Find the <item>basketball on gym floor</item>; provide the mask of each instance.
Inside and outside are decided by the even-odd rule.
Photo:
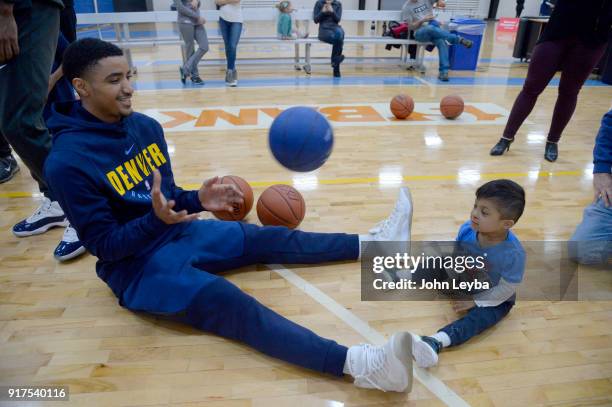
[[[448,119],[454,119],[460,116],[464,109],[464,104],[463,100],[460,96],[456,95],[448,95],[443,98],[440,103],[440,110],[443,116]]]
[[[285,226],[292,229],[296,228],[301,222],[305,215],[305,203],[301,194],[294,188],[288,185],[279,184],[271,186],[264,191],[259,198],[257,204],[257,214],[259,219],[263,225],[274,226]]]
[[[269,146],[273,155],[280,164],[293,171],[304,172],[315,170],[324,164],[330,155],[333,147],[333,131],[331,125],[325,117],[314,109],[307,107],[298,106],[287,109],[276,117],[269,130]]]
[[[403,94],[399,94],[392,99],[390,103],[390,109],[394,116],[398,119],[405,119],[410,116],[414,109],[414,103],[413,99],[409,95]]]
[[[244,200],[244,204],[234,204],[233,210],[232,212],[220,211],[213,212],[213,215],[220,220],[235,221],[239,221],[245,218],[252,208],[254,200],[253,192],[251,186],[241,177],[230,175],[220,177],[219,182],[222,184],[233,184],[242,192]]]

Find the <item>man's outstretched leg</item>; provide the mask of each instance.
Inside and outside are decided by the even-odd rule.
[[[216,256],[212,261],[207,254],[206,258],[196,262],[197,267],[212,273],[216,273],[249,265],[261,263],[265,264],[278,263],[301,264],[311,264],[335,261],[343,261],[358,260],[360,253],[360,248],[364,242],[375,241],[407,242],[404,250],[409,250],[410,232],[412,217],[412,204],[410,192],[407,187],[401,187],[392,214],[372,228],[368,233],[362,235],[338,233],[315,233],[289,229],[285,227],[260,227],[252,224],[238,223],[242,229],[244,238],[243,253],[239,253],[234,257]],[[208,224],[201,223],[202,231],[198,233],[193,233],[192,244],[197,247],[197,251],[210,252],[210,248],[201,247],[206,243],[197,236],[211,234],[210,228],[218,230],[224,225],[215,220]]]
[[[412,386],[412,336],[408,333],[395,333],[384,346],[374,346],[367,344],[353,346],[348,349],[332,340],[320,337],[313,332],[285,318],[266,307],[223,278],[215,276],[213,281],[204,287],[187,308],[185,321],[199,329],[242,342],[268,355],[302,367],[337,376],[348,374],[355,378],[354,383],[357,387],[399,392],[410,391]]]

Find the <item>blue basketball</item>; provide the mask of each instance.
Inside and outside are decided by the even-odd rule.
[[[324,164],[330,155],[333,147],[333,131],[331,126],[324,116],[312,108],[299,106],[287,109],[276,117],[269,130],[269,145],[273,155],[280,164],[293,171],[304,172],[315,170]]]

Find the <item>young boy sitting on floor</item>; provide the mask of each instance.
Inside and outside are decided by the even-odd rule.
[[[511,230],[523,213],[525,202],[525,192],[521,186],[511,180],[495,180],[482,185],[476,192],[476,200],[471,213],[471,218],[460,227],[456,241],[461,243],[462,248],[468,247],[472,256],[484,256],[488,279],[493,284],[489,290],[473,295],[473,301],[453,301],[453,309],[459,313],[467,311],[465,316],[440,329],[437,333],[430,336],[413,335],[412,352],[417,365],[425,368],[437,365],[439,352],[444,348],[459,345],[498,323],[508,313],[515,303],[515,289],[522,281],[525,265],[525,252],[519,240]]]

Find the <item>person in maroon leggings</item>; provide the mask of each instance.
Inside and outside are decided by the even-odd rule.
[[[544,90],[557,71],[561,71],[558,93],[544,154],[546,160],[553,162],[558,158],[558,142],[564,129],[571,118],[575,109],[578,94],[582,86],[602,56],[611,35],[612,11],[612,0],[593,0],[589,1],[559,0],[533,52],[525,82],[522,90],[516,99],[502,137],[490,151],[491,156],[501,155],[508,151],[518,129],[532,110],[538,97]]]

